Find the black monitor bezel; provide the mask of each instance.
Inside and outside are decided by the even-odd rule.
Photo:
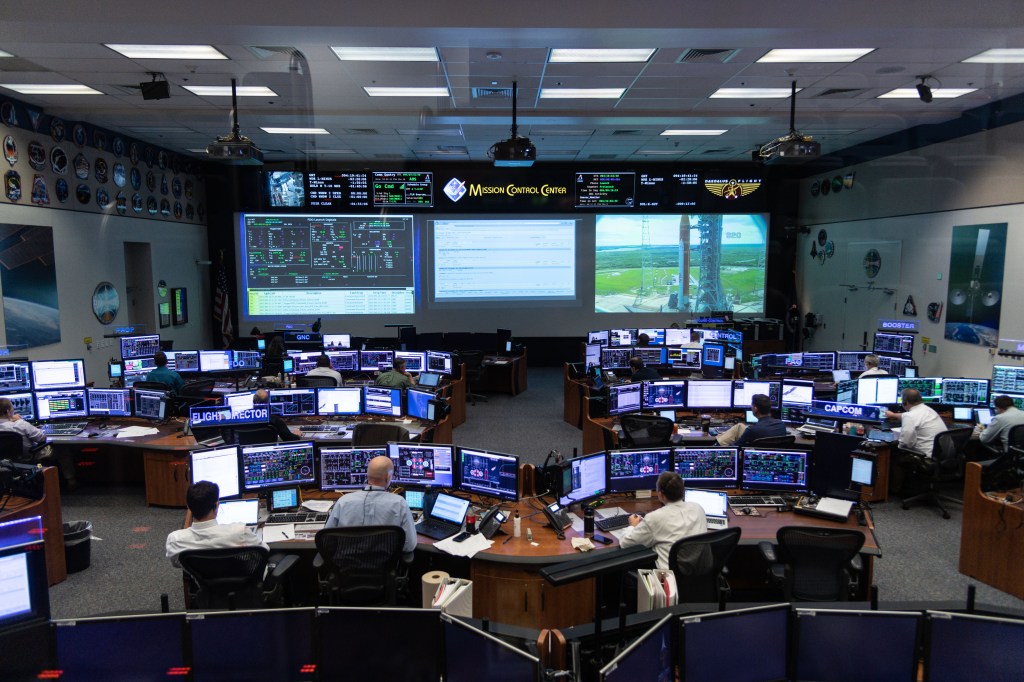
[[[455,449],[456,465],[453,472],[456,480],[456,489],[462,492],[482,496],[493,497],[503,500],[515,502],[519,500],[519,491],[521,487],[520,467],[521,459],[518,455],[471,447],[459,446]],[[497,491],[467,484],[463,479],[463,456],[465,451],[486,457],[512,458],[515,463],[515,488],[514,493],[504,489]]]

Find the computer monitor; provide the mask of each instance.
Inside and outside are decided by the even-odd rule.
[[[423,372],[418,376],[417,386],[433,388],[439,386],[444,375],[430,372]]]
[[[894,356],[879,355],[879,369],[883,370],[893,376],[901,377],[907,375],[907,371],[913,366],[913,359]]]
[[[312,442],[301,441],[240,446],[241,465],[243,490],[252,491],[286,485],[312,484],[315,480],[314,447]]]
[[[321,387],[316,390],[316,415],[323,416],[356,415],[362,414],[362,389],[358,387]]]
[[[255,395],[255,391],[242,391],[240,392],[224,394],[224,405],[231,408],[233,414],[252,409],[254,405]]]
[[[955,406],[953,409],[953,420],[956,422],[974,422],[974,408],[963,406]]]
[[[120,337],[120,350],[122,359],[128,359],[142,357],[150,357],[154,356],[156,352],[160,350],[160,335],[141,335],[139,336],[126,336]]]
[[[670,327],[665,329],[665,343],[669,346],[685,346],[692,342],[691,330],[686,328],[674,328]]]
[[[123,361],[125,378],[128,383],[143,380],[148,373],[156,368],[155,357],[143,357],[141,358],[134,358]]]
[[[941,403],[952,406],[980,407],[989,404],[989,379],[951,378],[947,377],[943,379],[942,398]]]
[[[733,404],[732,387],[732,380],[690,380],[687,384],[687,407],[691,409],[731,409]]]
[[[588,332],[587,344],[596,344],[602,346],[608,346],[610,341],[609,336],[609,330],[597,330]]]
[[[354,373],[360,371],[359,358],[359,351],[355,350],[330,350],[325,351],[331,363],[331,368],[340,373]]]
[[[266,350],[266,340],[264,337],[256,338],[256,349],[261,352]]]
[[[649,410],[681,409],[686,407],[685,397],[686,380],[664,380],[662,381],[647,381],[643,382],[642,408]]]
[[[800,354],[800,367],[804,372],[813,373],[827,373],[833,370],[836,365],[836,352],[806,352]]]
[[[812,453],[813,469],[811,473],[809,489],[816,495],[854,501],[860,500],[860,488],[853,489],[851,478],[852,464],[851,459],[866,440],[862,437],[838,433],[820,432],[816,434]]]
[[[187,618],[190,642],[192,679],[196,682],[210,682],[228,680],[285,680],[308,679],[301,671],[315,668],[314,647],[314,617],[308,608],[275,608],[243,611],[207,612],[197,618]]]
[[[724,344],[704,342],[702,346],[702,360],[704,367],[719,368],[724,367],[725,361],[725,348]]]
[[[655,367],[668,365],[667,354],[667,348],[664,346],[659,346],[649,345],[651,346],[639,347],[634,347],[634,357],[640,358],[643,362],[645,366],[650,366]]]
[[[994,365],[992,369],[991,384],[991,390],[992,394],[997,395],[1005,393],[1024,393],[1024,366]]]
[[[608,389],[608,415],[612,416],[641,411],[642,402],[643,382],[610,385]]]
[[[87,392],[88,404],[88,412],[90,416],[120,416],[124,417],[132,415],[132,408],[131,389],[126,388],[118,389],[106,389],[88,388]]]
[[[453,466],[454,450],[452,445],[403,443],[388,443],[388,454],[394,465],[393,483],[403,485],[448,488],[454,486]]]
[[[674,452],[674,469],[684,480],[686,484],[704,488],[734,488],[738,487],[739,457],[739,449],[734,447],[706,447],[702,448],[676,448]]]
[[[656,490],[658,477],[663,473],[672,470],[672,447],[652,448],[621,450],[610,450],[607,454],[608,469],[607,480],[607,489],[609,493],[644,491]]]
[[[219,488],[220,499],[229,499],[241,494],[240,475],[240,463],[238,449],[235,445],[225,445],[210,449],[190,451],[190,483],[195,483],[199,481],[209,481],[217,484]]]
[[[839,380],[836,384],[836,402],[845,403],[856,403],[857,397],[858,379]]]
[[[447,682],[476,682],[480,680],[521,680],[525,682],[533,682],[540,679],[541,666],[538,658],[471,624],[444,614],[441,619],[443,623],[446,669],[443,679]]]
[[[402,389],[379,386],[364,386],[364,412],[367,414],[393,416],[397,417],[402,415]]]
[[[700,370],[702,367],[702,362],[701,349],[697,348],[675,347],[667,347],[667,359],[668,363],[673,369],[692,370]]]
[[[563,464],[563,478],[559,504],[563,507],[568,507],[573,503],[586,501],[607,493],[607,473],[606,452],[600,452],[571,459]]]
[[[951,682],[959,680],[1024,680],[1024,658],[1021,654],[1021,643],[1024,639],[1024,620],[938,611],[926,611],[925,680],[932,682]]]
[[[808,491],[809,453],[805,451],[765,449],[759,448],[742,448],[742,469],[741,489],[758,491],[803,493]]]
[[[194,406],[189,408],[189,419],[191,427],[204,428],[214,428],[230,426],[268,424],[270,415],[270,410],[267,404],[254,404],[253,408],[240,410],[235,413],[230,406]]]
[[[452,374],[453,364],[451,353],[440,351],[427,351],[426,355],[427,367],[428,372],[448,375]]]
[[[635,345],[637,337],[637,328],[629,329],[613,329],[609,330],[609,345],[613,347],[626,347]]]
[[[876,484],[876,459],[874,455],[865,453],[856,453],[851,456],[850,479],[850,488],[860,490],[867,487],[874,487]]]
[[[585,344],[584,363],[584,367],[595,366],[595,365],[600,366],[601,362],[601,350],[603,346],[599,344]]]
[[[351,348],[351,334],[323,334],[323,345],[326,350],[335,349],[347,349]]]
[[[867,370],[864,361],[865,357],[875,353],[868,351],[839,351],[837,355],[837,364],[836,369],[847,370],[854,372],[861,372]]]
[[[504,500],[515,501],[519,499],[519,456],[506,454],[475,448],[458,447],[457,453],[459,477],[458,482],[458,490],[469,493],[493,497]]]
[[[753,396],[759,394],[768,396],[774,409],[781,406],[781,385],[779,381],[767,381],[733,380],[733,397],[732,408],[737,409],[746,409],[751,407]]]
[[[239,371],[246,371],[255,372],[260,370],[262,366],[262,355],[257,351],[234,350],[231,356],[231,369]]]
[[[299,373],[305,373],[310,371],[317,366],[317,361],[322,353],[321,351],[303,352],[289,351],[288,356],[292,359],[294,372]]]
[[[134,416],[141,418],[159,421],[166,419],[166,414],[168,399],[168,394],[164,391],[137,389],[133,389],[133,398]]]
[[[230,350],[199,350],[199,357],[200,371],[204,373],[226,372],[232,370],[232,359]]]
[[[900,393],[898,389],[899,378],[892,376],[875,376],[857,378],[857,395],[856,400],[857,404],[874,405],[883,405],[900,403]]]
[[[369,680],[413,682],[436,682],[442,678],[445,646],[438,610],[432,609],[410,608],[342,608],[318,607],[314,640],[320,653],[316,674],[320,680]],[[354,655],[354,652],[379,652],[382,633],[402,633],[401,644],[388,647],[386,655]]]
[[[678,649],[681,653],[680,678],[689,682],[720,682],[723,677],[723,659],[718,656],[711,656],[708,652],[719,650],[723,642],[744,642],[743,646],[730,647],[728,654],[728,679],[732,682],[758,682],[788,679],[789,605],[785,604],[686,616],[681,619],[682,628],[679,632],[682,641]]]
[[[86,383],[84,367],[84,361],[79,359],[34,361],[30,363],[32,378],[32,385],[36,391],[45,391],[68,388],[84,388]]]
[[[394,351],[394,359],[404,359],[406,362],[406,370],[410,372],[414,372],[418,373],[423,371],[426,366],[426,352],[404,351]]]
[[[36,391],[36,399],[35,412],[37,420],[44,421],[68,418],[84,418],[88,416],[87,396],[85,388],[48,391]]]
[[[51,622],[56,649],[56,666],[61,672],[61,679],[73,682],[80,680],[152,680],[167,679],[171,670],[188,670],[184,654],[185,613],[134,615],[81,618],[69,621],[55,620]]]
[[[911,334],[899,334],[884,332],[874,332],[872,351],[876,354],[881,354],[896,355],[906,357],[911,357],[913,353],[914,344],[917,337]]]
[[[382,371],[390,369],[393,365],[394,357],[394,351],[388,350],[360,350],[360,371]]]
[[[23,392],[32,390],[30,364],[28,360],[18,360],[10,359],[0,363],[0,393]]]
[[[0,572],[2,588],[0,602],[0,632],[7,633],[33,623],[43,624],[50,618],[50,610],[45,547],[41,539],[45,531],[40,516],[5,521],[0,527]],[[11,646],[11,640],[5,640],[5,647]],[[15,675],[11,678],[23,679]]]
[[[666,616],[640,636],[599,671],[600,682],[635,682],[639,680],[673,680],[676,655],[673,643],[676,620],[675,616]]]
[[[811,609],[797,608],[794,613],[795,638],[796,642],[794,680],[828,680],[838,682],[861,682],[865,680],[916,680],[918,628],[922,615],[917,612]]]
[[[309,387],[305,388],[269,389],[269,401],[270,413],[276,415],[287,418],[302,416],[311,416],[317,414],[317,397],[315,388]]]
[[[369,461],[376,457],[387,455],[387,447],[356,447],[322,446],[320,450],[320,488],[325,491],[361,489],[367,485],[367,469]]]
[[[437,420],[438,416],[437,410],[439,406],[435,392],[431,390],[425,390],[409,387],[406,391],[406,414],[411,417],[432,422]]]
[[[648,337],[648,344],[652,346],[659,345],[666,345],[666,328],[639,328],[637,331],[637,337],[638,341],[641,334],[646,334]]]
[[[781,390],[781,405],[809,405],[813,403],[814,397],[814,382],[807,380],[787,379],[782,379]]]
[[[167,368],[183,374],[194,373],[200,371],[199,362],[199,350],[180,350],[164,352],[168,360]]]
[[[28,421],[35,421],[35,398],[33,393],[29,392],[22,393],[12,393],[1,396],[11,401],[15,413],[19,415],[24,419]]]
[[[940,377],[899,377],[898,382],[897,391],[899,396],[902,396],[902,392],[907,389],[913,389],[918,391],[921,395],[922,401],[926,403],[942,403],[944,378]]]
[[[601,349],[601,367],[605,370],[624,370],[629,368],[629,363],[633,356],[633,347],[607,347]]]

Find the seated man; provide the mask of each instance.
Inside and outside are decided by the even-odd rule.
[[[865,356],[864,361],[866,369],[859,376],[862,378],[873,376],[884,376],[888,375],[888,372],[879,368],[880,360],[879,356],[874,354]]]
[[[376,379],[375,385],[393,388],[408,388],[416,383],[412,375],[406,371],[406,360],[403,358],[395,358],[392,369],[381,373]]]
[[[257,546],[268,547],[252,530],[240,523],[219,525],[216,518],[219,504],[219,488],[217,484],[209,481],[199,481],[189,486],[186,493],[186,503],[194,518],[190,527],[173,531],[167,537],[165,548],[166,556],[174,566],[180,568],[178,556],[181,552],[188,550]]]
[[[336,386],[340,386],[344,383],[341,374],[332,368],[330,358],[325,354],[321,354],[317,359],[315,368],[309,371],[305,376],[312,377],[328,377],[334,379]]]
[[[658,555],[656,566],[661,569],[668,569],[668,557],[672,545],[682,538],[707,532],[707,522],[705,513],[702,507],[696,503],[684,501],[685,482],[676,472],[664,472],[659,477],[656,485],[658,497],[663,506],[649,513],[644,517],[634,514],[629,517],[630,526],[620,540],[620,547],[643,546],[654,548]]]
[[[368,484],[364,490],[348,493],[341,497],[334,506],[324,528],[359,526],[389,525],[403,527],[405,534],[404,553],[409,554],[415,550],[417,542],[417,534],[411,512],[404,498],[400,495],[388,493],[387,489],[391,482],[394,466],[389,457],[381,455],[371,459],[367,466],[367,480]]]
[[[1002,452],[1008,451],[1009,445],[1009,433],[1013,426],[1024,424],[1024,412],[1016,407],[1013,399],[1005,395],[999,395],[992,401],[996,415],[987,426],[979,424],[976,428],[978,436],[982,443],[995,450]]]
[[[655,369],[645,366],[643,359],[639,357],[634,357],[630,359],[629,364],[632,373],[630,381],[634,382],[645,381],[660,381],[661,377]]]
[[[68,491],[74,491],[78,486],[74,459],[70,451],[63,448],[55,450],[46,444],[47,437],[45,433],[24,419],[15,411],[12,401],[7,398],[0,398],[0,431],[7,431],[17,433],[22,437],[22,454],[21,461],[28,462],[40,462],[51,457],[55,457]]]
[[[773,417],[771,413],[772,408],[770,398],[763,394],[755,394],[752,398],[751,409],[758,422],[749,426],[740,422],[734,425],[716,437],[718,444],[724,446],[735,445],[740,446],[749,445],[754,441],[761,438],[787,435],[785,423]]]
[[[280,441],[295,441],[300,439],[300,436],[294,433],[280,415],[274,414],[271,410],[269,424],[276,432]],[[265,389],[258,389],[253,397],[253,404],[269,404],[269,392]]]
[[[906,411],[898,413],[887,410],[886,417],[890,419],[900,419],[902,423],[900,431],[897,451],[891,459],[890,468],[889,491],[899,494],[902,490],[907,471],[912,468],[918,457],[931,458],[935,436],[947,430],[945,423],[932,408],[924,404],[919,390],[907,388],[901,393],[901,403]]]
[[[151,370],[146,376],[146,381],[156,382],[164,384],[172,391],[176,393],[181,389],[185,382],[179,373],[167,368],[167,355],[162,351],[157,351],[154,356],[155,369]]]

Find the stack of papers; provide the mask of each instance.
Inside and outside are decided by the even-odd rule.
[[[471,535],[462,542],[455,542],[453,536],[434,543],[434,547],[455,556],[461,556],[470,558],[480,551],[488,549],[493,545],[493,541],[489,540],[479,533],[471,534]]]

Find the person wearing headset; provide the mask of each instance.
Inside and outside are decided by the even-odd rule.
[[[404,553],[409,554],[415,550],[417,542],[417,534],[410,509],[402,496],[388,492],[394,466],[389,457],[382,455],[371,459],[367,466],[367,486],[362,490],[349,493],[341,497],[333,507],[324,528],[362,526],[387,525],[400,526],[405,532]]]

